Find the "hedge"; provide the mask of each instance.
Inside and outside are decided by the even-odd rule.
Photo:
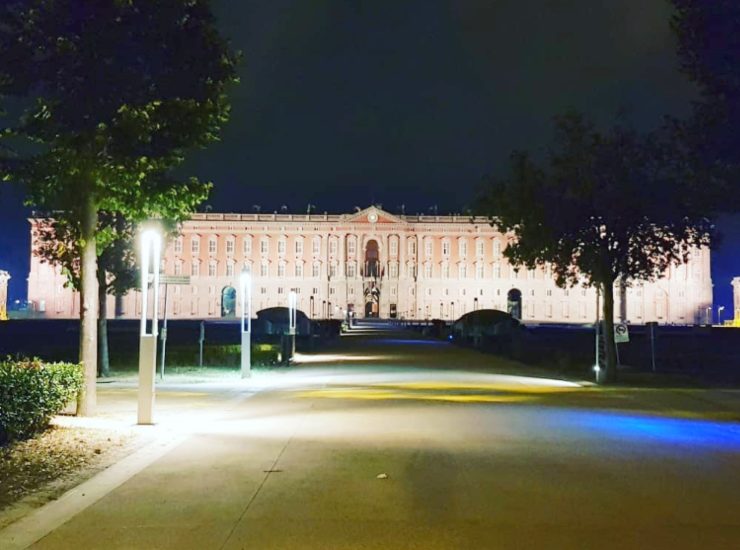
[[[83,372],[80,364],[64,363],[46,363],[36,359],[7,360],[0,362],[0,445],[11,441],[30,437],[48,427],[51,417],[62,411],[69,402],[75,399],[83,386]]]

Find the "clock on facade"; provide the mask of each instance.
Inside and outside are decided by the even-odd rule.
[[[376,222],[378,218],[377,214],[373,212],[368,215],[368,219],[370,223],[374,223]]]

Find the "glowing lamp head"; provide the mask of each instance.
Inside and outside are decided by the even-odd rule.
[[[160,232],[155,229],[150,228],[145,230],[141,233],[141,242],[142,250],[145,251],[152,250],[152,248],[158,248],[161,244],[161,237]]]
[[[242,272],[239,277],[240,285],[242,289],[245,289],[251,286],[251,274],[248,272]]]

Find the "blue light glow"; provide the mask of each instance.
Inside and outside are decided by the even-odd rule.
[[[569,412],[560,414],[568,416],[561,419],[564,423],[595,431],[600,434],[633,442],[712,447],[736,451],[740,450],[740,427],[737,423],[702,420],[667,418],[610,413]]]

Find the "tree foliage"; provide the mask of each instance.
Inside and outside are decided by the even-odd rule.
[[[703,187],[706,201],[712,201],[715,209],[732,212],[740,210],[740,188],[737,184],[740,173],[740,136],[737,130],[740,126],[740,5],[736,0],[672,0],[675,10],[671,24],[678,41],[678,52],[682,71],[698,86],[701,93],[701,99],[694,103],[693,115],[688,121],[674,121],[678,146],[690,151],[695,160],[695,165],[706,172]]]
[[[603,292],[606,334],[612,335],[614,283],[629,284],[633,281],[649,281],[661,276],[670,265],[687,259],[693,247],[709,245],[713,230],[711,222],[686,192],[693,183],[686,159],[674,153],[669,140],[662,132],[645,136],[618,126],[607,133],[599,133],[590,123],[577,113],[556,118],[556,144],[541,167],[527,153],[519,152],[512,154],[509,177],[489,181],[479,203],[480,210],[490,216],[493,223],[516,235],[505,251],[506,257],[516,266],[536,267],[550,265],[559,286],[582,284],[599,288]],[[615,356],[607,357],[608,377],[614,376]],[[606,347],[613,355],[613,342]]]
[[[0,8],[0,98],[12,96],[25,102],[24,114],[1,133],[16,140],[15,155],[0,156],[0,176],[26,186],[29,204],[41,209],[58,212],[57,219],[65,218],[71,236],[77,234],[82,302],[81,358],[86,370],[87,399],[94,391],[97,283],[96,254],[106,248],[112,233],[99,230],[99,212],[116,212],[132,223],[156,216],[178,221],[194,210],[207,195],[211,184],[192,178],[180,180],[172,174],[191,149],[203,147],[216,140],[230,113],[226,87],[237,81],[235,70],[237,58],[218,33],[207,0],[8,0]],[[94,396],[82,407],[93,410]]]

